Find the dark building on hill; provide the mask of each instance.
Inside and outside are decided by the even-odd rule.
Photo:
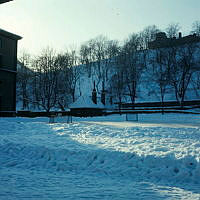
[[[156,34],[156,40],[153,41],[148,44],[149,49],[165,48],[170,47],[179,46],[184,45],[190,43],[195,43],[200,42],[200,37],[195,34],[182,37],[181,33],[179,33],[179,37],[177,39],[176,37],[172,38],[167,38],[166,33],[164,32],[160,32]]]
[[[16,84],[17,64],[17,44],[21,37],[12,33],[8,32],[4,30],[0,29],[0,116],[1,116],[2,111],[15,111],[16,109]],[[8,0],[0,0],[0,4],[3,3],[10,1]]]

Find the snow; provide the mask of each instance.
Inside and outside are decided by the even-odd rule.
[[[97,108],[95,109],[102,108],[100,109],[104,108],[103,104],[100,102],[98,102],[98,104],[93,103],[92,99],[88,96],[84,95],[86,96],[83,95],[81,96],[73,103],[68,107],[73,108]]]
[[[188,114],[167,114],[163,115],[159,114],[141,114],[138,122],[125,121],[126,115],[113,115],[106,117],[84,118],[73,118],[73,123],[60,123],[48,124],[49,118],[0,118],[0,200],[19,199],[112,199],[118,200],[125,199],[200,199],[200,116]]]

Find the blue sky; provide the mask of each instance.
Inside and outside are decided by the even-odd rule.
[[[73,46],[79,47],[83,42],[102,34],[111,39],[117,39],[121,41],[128,37],[131,33],[140,31],[147,26],[155,24],[161,29],[164,30],[171,22],[179,23],[182,28],[181,30],[184,34],[188,34],[194,21],[200,20],[200,0],[13,0],[15,1],[0,5],[0,28],[20,35],[24,38],[19,43],[19,50],[25,49],[33,54],[37,54],[44,48],[48,46],[55,48],[58,51],[64,50],[68,47]]]

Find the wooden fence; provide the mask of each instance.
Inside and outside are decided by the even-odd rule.
[[[200,114],[200,110],[199,108],[199,112],[194,110],[200,107],[200,100],[194,100],[192,101],[184,101],[182,105],[179,104],[179,102],[175,101],[159,102],[144,102],[132,104],[133,103],[117,103],[118,107],[119,108],[115,109],[115,112],[126,113],[162,113],[160,112],[169,113],[191,113]]]

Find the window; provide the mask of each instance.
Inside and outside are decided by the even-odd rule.
[[[0,48],[2,48],[2,39],[0,37]]]

